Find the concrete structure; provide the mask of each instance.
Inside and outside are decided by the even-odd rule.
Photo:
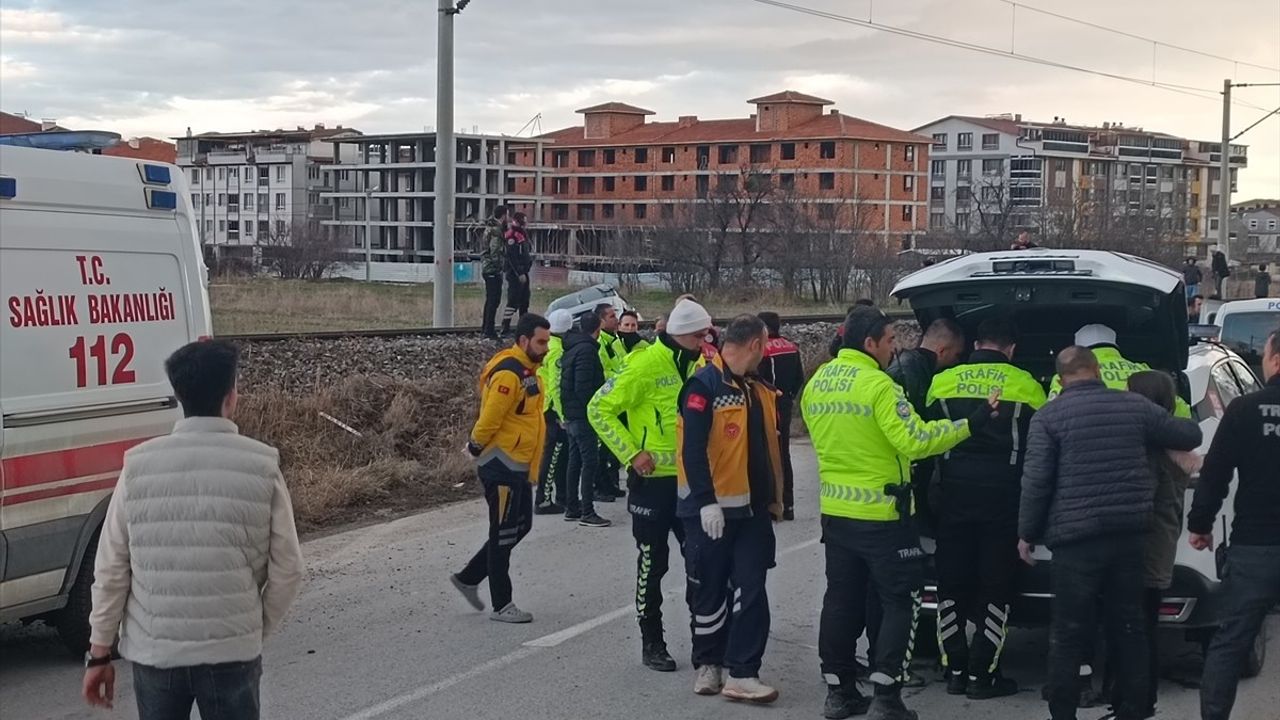
[[[543,151],[546,173],[541,221],[567,227],[642,227],[681,222],[680,213],[752,182],[763,182],[811,205],[820,216],[824,204],[832,208],[858,199],[869,206],[869,229],[905,246],[924,231],[929,138],[827,110],[831,101],[791,91],[750,99],[756,111],[748,117],[706,120],[691,115],[665,122],[648,122],[651,111],[615,101],[578,110],[584,117],[583,124],[540,136],[553,144]]]
[[[371,237],[374,262],[430,262],[433,258],[433,230],[435,218],[435,134],[429,132],[331,137],[334,158],[341,157],[343,165],[337,166],[345,185],[320,192],[320,199],[332,211],[320,224],[344,241],[362,262],[366,236]],[[538,191],[544,170],[538,163],[544,140],[491,135],[457,134],[456,170],[455,255],[466,256],[479,252],[482,221],[501,203],[537,218],[544,200]]]
[[[929,183],[929,228],[935,231],[978,232],[984,220],[990,227],[990,217],[1008,213],[1012,230],[1037,228],[1054,209],[1086,203],[1114,216],[1145,215],[1160,219],[1173,232],[1184,235],[1189,249],[1201,254],[1220,241],[1215,214],[1221,187],[1218,168],[1220,143],[1192,140],[1112,123],[1097,127],[1068,124],[1062,117],[1047,123],[1023,120],[1021,114],[980,117],[953,115],[916,128],[915,132],[933,137]],[[1233,187],[1237,171],[1247,165],[1247,147],[1232,144],[1230,157]]]
[[[1280,201],[1251,201],[1233,206],[1232,218],[1233,234],[1238,238],[1244,238],[1243,254],[1233,256],[1233,260],[1237,260],[1251,264],[1264,263],[1274,264],[1280,261]],[[1239,244],[1233,244],[1233,249],[1238,248]]]
[[[323,220],[333,213],[322,203],[321,192],[355,186],[348,173],[335,171],[333,167],[343,157],[338,146],[324,141],[331,138],[358,136],[360,132],[338,126],[330,129],[318,124],[312,128],[223,133],[211,132],[177,138],[177,164],[186,173],[202,241],[219,255],[250,256],[252,247],[267,244],[287,244],[288,237],[311,220]]]

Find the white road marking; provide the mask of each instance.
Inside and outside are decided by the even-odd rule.
[[[554,647],[596,628],[626,616],[634,611],[634,606],[630,604],[565,629],[528,641],[512,652],[484,663],[468,670],[400,695],[346,717],[341,720],[370,720],[412,703],[422,700],[458,684],[500,668],[513,664],[546,648]],[[776,552],[778,558],[817,545],[820,539],[814,538]],[[683,593],[685,588],[683,584],[664,593],[665,598],[677,597]]]

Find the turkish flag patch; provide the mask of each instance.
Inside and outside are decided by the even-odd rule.
[[[740,426],[734,423],[730,423],[725,426],[724,433],[727,439],[733,440],[739,437],[741,430]]]
[[[500,384],[497,388],[498,392],[501,394],[507,395],[510,394],[510,388]]]
[[[707,404],[707,399],[703,396],[695,393],[691,393],[686,400],[686,408],[694,411],[701,412],[706,410]]]

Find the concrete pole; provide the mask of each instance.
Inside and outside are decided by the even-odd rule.
[[[366,174],[365,201],[365,207],[364,240],[366,265],[365,270],[365,282],[371,282],[372,242],[372,233],[371,210],[370,206],[371,200],[371,191],[368,185],[367,176]]]
[[[1225,78],[1223,94],[1222,125],[1222,143],[1220,157],[1220,199],[1218,208],[1219,230],[1219,246],[1229,262],[1231,256],[1229,226],[1228,228],[1231,191],[1230,170],[1230,114],[1232,81]],[[1223,289],[1225,295],[1226,290],[1225,285]]]
[[[455,151],[453,103],[454,58],[453,47],[453,32],[454,18],[458,11],[454,6],[454,0],[439,0],[437,64],[438,73],[437,94],[435,197],[435,208],[433,224],[433,260],[434,266],[433,327],[452,327],[454,323],[453,295],[454,291],[453,261],[454,249],[455,173]]]

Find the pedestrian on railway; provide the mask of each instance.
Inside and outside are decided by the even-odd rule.
[[[529,623],[533,615],[518,608],[513,601],[509,567],[513,549],[531,529],[533,510],[532,484],[536,482],[545,433],[544,407],[545,389],[536,371],[548,352],[550,326],[546,318],[527,312],[516,324],[514,345],[494,355],[483,368],[479,379],[480,399],[479,415],[471,431],[466,450],[475,460],[488,507],[489,523],[488,539],[462,570],[451,577],[451,581],[471,606],[478,610],[484,609],[477,586],[487,578],[492,602],[491,620],[506,623]]]
[[[666,330],[653,345],[632,355],[619,375],[608,380],[588,405],[588,419],[610,452],[628,467],[628,509],[632,516],[632,532],[638,548],[636,595],[636,609],[641,632],[643,664],[654,670],[668,672],[677,668],[667,649],[663,633],[661,581],[669,567],[669,536],[674,535],[683,553],[684,527],[676,515],[677,494],[676,431],[679,397],[683,384],[704,362],[700,353],[701,342],[711,324],[711,317],[701,305],[685,299],[676,305],[669,316]],[[624,424],[619,417],[626,412],[629,422]]]
[[[502,327],[502,333],[505,337],[510,331],[512,322],[528,312],[531,295],[530,275],[533,263],[531,247],[533,243],[529,240],[525,213],[515,212],[513,222],[509,224],[503,235],[505,244],[505,272],[508,289],[507,300]]]
[[[1220,297],[1223,296],[1224,284],[1227,278],[1232,274],[1225,254],[1220,250],[1215,250],[1212,255],[1211,268],[1214,279],[1214,293]]]
[[[506,263],[506,235],[509,211],[505,205],[498,205],[484,223],[483,244],[481,269],[485,287],[485,300],[482,318],[482,333],[486,339],[497,340],[496,318],[501,301],[504,271]]]
[[[773,312],[763,312],[758,315],[767,327],[769,338],[759,372],[761,378],[775,387],[780,393],[777,399],[779,436],[783,476],[783,519],[789,521],[794,520],[794,474],[790,451],[790,438],[794,404],[803,389],[805,378],[803,360],[799,347],[789,339],[782,336],[780,330],[781,321],[779,315]]]
[[[722,365],[706,364],[685,383],[679,400],[678,441],[678,514],[685,527],[687,598],[691,617],[692,663],[696,671],[694,693],[701,695],[723,694],[726,698],[769,704],[778,698],[777,690],[759,681],[760,669],[770,627],[770,613],[765,584],[767,571],[775,564],[776,544],[772,522],[782,518],[783,475],[776,402],[779,392],[756,375],[770,343],[765,324],[759,317],[744,314],[734,319],[723,334]]]
[[[646,347],[650,344],[639,332],[639,317],[637,312],[633,310],[625,310],[619,317],[618,339],[625,356]]]
[[[596,483],[600,475],[601,450],[599,438],[587,419],[587,405],[605,381],[598,344],[600,333],[600,317],[594,312],[580,317],[578,329],[569,333],[565,340],[566,349],[561,360],[561,390],[569,445],[567,478],[568,490],[565,519],[586,527],[608,527],[612,522],[597,515],[594,504]]]
[[[560,379],[561,375],[559,361],[564,352],[563,338],[571,328],[573,319],[569,311],[561,309],[551,312],[548,317],[551,335],[546,356],[536,371],[545,389],[545,417],[546,437],[542,454],[535,500],[535,515],[563,514],[566,508],[566,490],[565,479],[567,467],[568,438],[565,428],[564,410],[561,401]]]
[[[1199,286],[1203,278],[1203,274],[1201,268],[1199,267],[1197,258],[1193,257],[1188,257],[1182,270],[1184,281],[1186,295],[1189,297],[1199,294]]]
[[[824,715],[835,720],[866,712],[875,720],[915,720],[918,714],[905,708],[900,694],[910,663],[923,582],[925,556],[912,520],[909,462],[950,450],[989,420],[995,401],[962,420],[921,421],[900,387],[884,371],[892,357],[895,337],[892,320],[876,307],[856,307],[846,318],[840,356],[822,366],[807,384],[800,404],[817,455],[827,584],[820,623],[819,650],[828,691]],[[871,676],[875,696],[869,702],[856,688],[856,643],[866,624],[868,592],[873,588],[881,600],[883,615],[876,641]]]
[[[1266,298],[1270,296],[1271,277],[1268,271],[1268,267],[1265,263],[1258,266],[1258,272],[1255,278],[1255,290],[1254,294],[1255,298]]]
[[[966,362],[936,374],[927,393],[927,418],[963,418],[986,406],[991,393],[999,392],[999,414],[990,423],[938,459],[939,477],[935,563],[939,596],[937,635],[949,694],[982,700],[1016,694],[1018,684],[1000,673],[1000,661],[1006,638],[1019,560],[1016,549],[1021,472],[1026,449],[1024,443],[1033,414],[1046,403],[1045,391],[1038,380],[1012,363],[1016,348],[1015,328],[1007,320],[993,318],[983,321],[978,327],[973,350]],[[975,626],[972,644],[968,641],[967,622]]]
[[[238,352],[229,342],[207,341],[185,345],[168,358],[164,367],[184,415],[169,434],[128,450],[97,541],[88,652],[82,694],[91,705],[111,708],[116,694],[112,650],[118,638],[120,655],[131,663],[139,720],[163,720],[189,716],[194,702],[205,720],[256,720],[260,715],[259,690],[264,639],[279,628],[302,583],[303,566],[289,494],[279,467],[278,451],[240,434],[232,420],[238,400],[236,387]]]
[[[1230,719],[1239,679],[1248,653],[1270,610],[1280,601],[1280,488],[1276,468],[1280,466],[1280,332],[1273,332],[1266,341],[1262,365],[1266,387],[1236,399],[1226,408],[1201,470],[1187,522],[1192,547],[1205,552],[1214,548],[1213,528],[1233,477],[1238,473],[1232,534],[1226,552],[1226,568],[1220,595],[1225,604],[1221,609],[1222,622],[1213,637],[1205,660],[1201,689],[1201,720],[1226,720]]]
[[[1064,386],[1062,394],[1037,412],[1030,425],[1022,482],[1019,517],[1019,555],[1030,565],[1035,546],[1043,543],[1053,551],[1053,598],[1049,669],[1049,707],[1053,720],[1075,720],[1081,685],[1080,669],[1093,643],[1099,597],[1106,622],[1107,643],[1126,670],[1118,679],[1114,700],[1117,720],[1139,720],[1147,699],[1148,651],[1142,609],[1145,535],[1152,516],[1155,482],[1148,464],[1147,448],[1191,450],[1199,445],[1202,431],[1194,421],[1174,418],[1162,408],[1136,394],[1114,390],[1104,385],[1099,361],[1087,347],[1071,346],[1058,353],[1055,366]]]

